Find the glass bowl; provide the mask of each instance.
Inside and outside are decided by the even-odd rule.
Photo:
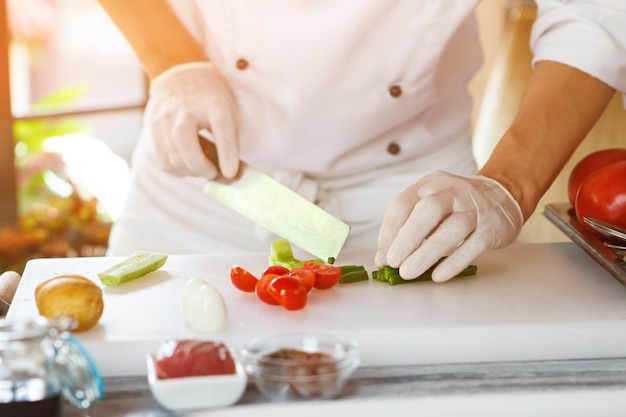
[[[328,399],[336,397],[344,387],[348,379],[358,366],[360,362],[356,341],[346,340],[329,334],[309,333],[298,333],[266,336],[252,340],[241,350],[241,357],[246,373],[262,394],[272,401],[276,402],[321,399]]]
[[[156,365],[156,355],[152,353],[146,354],[149,386],[154,397],[161,406],[177,413],[184,413],[196,410],[229,406],[235,403],[242,397],[247,385],[247,376],[239,359],[234,349],[229,349],[235,363],[236,373],[230,374],[180,377],[164,379],[159,378]]]

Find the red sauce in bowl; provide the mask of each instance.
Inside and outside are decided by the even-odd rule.
[[[163,343],[155,357],[157,375],[159,379],[177,378],[184,377],[235,374],[236,370],[235,362],[228,348],[224,343],[220,342],[197,340],[176,340]]]

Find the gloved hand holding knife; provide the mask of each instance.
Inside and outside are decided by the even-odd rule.
[[[194,62],[173,67],[156,76],[151,82],[149,106],[152,115],[150,127],[153,144],[152,148],[160,167],[171,174],[178,176],[199,176],[210,180],[216,178],[220,174],[227,178],[235,177],[239,168],[239,149],[236,130],[237,106],[229,86],[210,62]],[[209,130],[215,140],[219,162],[219,168],[203,155],[197,135],[203,129]]]
[[[149,104],[151,137],[151,148],[161,169],[175,176],[202,177],[209,180],[203,191],[216,200],[279,236],[285,238],[323,260],[336,257],[348,236],[349,226],[265,174],[240,161],[236,124],[236,101],[221,75],[207,61],[174,66],[155,77],[151,83]]]

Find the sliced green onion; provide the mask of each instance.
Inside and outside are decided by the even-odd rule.
[[[441,258],[439,261],[419,276],[413,279],[404,279],[400,276],[398,268],[393,268],[388,266],[378,270],[372,271],[372,278],[382,282],[386,282],[390,285],[395,285],[407,283],[424,281],[432,279],[432,273],[436,266],[446,258]],[[458,274],[455,276],[458,277],[476,275],[477,271],[477,265],[470,265]]]
[[[394,285],[431,280],[432,278],[432,273],[435,267],[433,266],[419,276],[413,279],[405,279],[401,278],[399,274],[394,274],[389,276],[388,281],[388,285]],[[454,277],[460,277],[467,276],[476,275],[477,271],[477,265],[470,265]]]
[[[344,273],[343,272],[339,280],[339,284],[345,284],[369,280],[369,276],[368,272],[364,269],[360,270],[354,270],[350,272]]]
[[[345,274],[350,272],[359,271],[365,270],[365,267],[361,265],[344,265],[338,267],[342,270],[342,274]]]
[[[290,260],[294,259],[293,251],[287,239],[282,239],[271,242],[270,246],[271,250],[270,259],[278,261]]]

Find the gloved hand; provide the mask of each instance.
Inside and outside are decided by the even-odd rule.
[[[198,132],[203,129],[208,129],[213,135],[217,149],[220,170],[225,177],[231,178],[236,175],[239,165],[239,151],[236,128],[236,120],[237,108],[235,99],[227,83],[210,62],[195,62],[176,66],[167,70],[153,79],[150,86],[150,93],[147,112],[151,131],[152,149],[160,167],[173,175],[182,176],[201,176],[211,180],[218,176],[219,169],[204,156],[199,143]]]
[[[523,217],[519,204],[503,186],[493,179],[483,176],[461,177],[441,171],[437,171],[427,175],[396,197],[387,208],[379,235],[378,250],[375,259],[376,266],[380,268],[387,266],[398,268],[401,276],[406,279],[415,278],[424,272],[443,256],[448,257],[436,267],[432,274],[433,281],[442,282],[454,277],[470,264],[487,249],[503,247],[513,242],[521,230],[523,223]]]

